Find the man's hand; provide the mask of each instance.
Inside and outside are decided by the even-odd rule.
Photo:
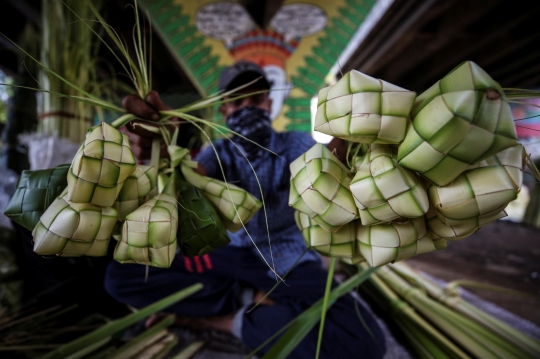
[[[156,121],[160,119],[159,111],[172,109],[163,103],[156,91],[151,91],[143,101],[138,95],[134,94],[128,95],[122,99],[122,103],[124,107],[129,112],[144,120],[152,121]],[[137,125],[143,123],[148,126],[149,122],[132,121],[119,130],[128,136],[133,154],[139,160],[149,159],[151,155],[152,142],[155,137],[160,137],[161,134],[149,131]],[[168,156],[166,145],[164,143],[161,148],[161,156]],[[171,121],[178,122],[178,119],[171,119]]]
[[[345,140],[338,138],[334,138],[326,145],[329,150],[333,152],[336,156],[342,163],[346,164],[347,150],[347,143]]]

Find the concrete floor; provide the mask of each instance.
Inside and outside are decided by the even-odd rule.
[[[455,242],[449,242],[447,249],[418,256],[408,260],[407,263],[416,268],[444,281],[467,280],[504,287],[530,294],[529,297],[516,294],[510,294],[485,289],[465,288],[469,291],[486,300],[537,325],[540,325],[540,262],[540,230],[509,221],[497,221],[483,228],[471,236],[461,241]]]

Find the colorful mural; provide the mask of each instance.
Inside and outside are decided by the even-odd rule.
[[[273,101],[272,116],[276,130],[281,131],[288,130],[311,131],[310,101],[325,84],[325,78],[377,0],[335,0],[331,2],[322,0],[285,0],[271,20],[268,28],[260,29],[240,3],[211,0],[138,0],[140,4],[149,14],[154,26],[176,59],[186,72],[202,96],[217,92],[218,79],[222,69],[239,59],[248,59],[261,65],[273,83],[271,95]]]
[[[519,138],[540,137],[540,99],[529,99],[525,100],[522,100],[523,104],[511,104],[512,112],[515,121],[517,134]],[[532,105],[527,105],[524,103],[529,103]]]

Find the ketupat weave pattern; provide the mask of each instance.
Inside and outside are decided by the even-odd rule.
[[[461,240],[471,235],[484,226],[492,222],[507,216],[507,214],[504,210],[492,217],[483,218],[477,217],[475,221],[463,224],[450,226],[443,223],[438,217],[436,212],[431,205],[426,216],[426,227],[434,240],[444,239],[451,241],[456,241]]]
[[[68,175],[68,200],[78,203],[90,203],[102,206],[113,206],[125,180],[135,171],[136,163],[130,147],[128,138],[115,128],[103,122],[88,131],[84,142],[73,159]]]
[[[351,180],[351,174],[335,155],[322,144],[315,144],[314,146],[290,164],[291,174],[291,190],[289,200],[289,205],[296,209],[305,213],[328,232],[335,232],[342,226],[358,218],[358,211],[351,193],[348,187]]]
[[[354,70],[348,73],[335,84],[320,90],[318,96],[318,104],[314,127],[315,130],[335,137],[344,139],[354,142],[373,143],[398,144],[402,142],[405,136],[409,120],[409,113],[416,97],[415,93],[378,79],[369,76]]]
[[[357,228],[357,239],[360,252],[371,266],[380,266],[409,258],[413,256],[433,251],[437,249],[430,235],[426,229],[423,216],[420,218],[412,219],[405,223],[382,224],[373,226],[367,226],[359,225]]]
[[[476,222],[496,216],[503,211],[510,201],[516,199],[521,188],[523,175],[523,148],[521,144],[507,149],[475,165],[471,166],[451,183],[445,186],[430,185],[428,189],[429,198],[441,222],[450,226]]]
[[[412,123],[403,142],[399,147],[398,162],[404,167],[419,172],[435,184],[443,186],[451,182],[470,165],[474,164],[518,143],[512,115],[509,104],[505,100],[504,93],[500,85],[475,63],[469,61],[463,63],[418,97],[411,112]]]
[[[66,176],[70,165],[66,164],[53,168],[35,171],[23,171],[17,182],[16,190],[5,209],[4,214],[11,219],[22,226],[31,231],[35,228],[41,216],[52,203],[65,189],[67,185],[67,180]]]
[[[59,197],[49,206],[32,232],[34,240],[34,252],[40,255],[54,255],[66,257],[85,256],[102,256],[106,255],[110,238],[118,217],[116,210],[111,207],[103,207],[91,204],[69,202],[64,192],[63,197]]]
[[[365,156],[364,161],[356,173],[350,184],[350,189],[354,197],[355,202],[358,207],[361,220],[363,225],[373,225],[383,223],[387,223],[405,218],[417,218],[423,216],[427,212],[429,204],[426,192],[420,180],[414,173],[399,166],[395,158],[396,148],[389,146],[372,144],[370,152]]]
[[[308,247],[313,249],[319,253],[325,256],[344,258],[348,258],[352,260],[356,255],[356,226],[358,221],[351,222],[344,225],[337,231],[332,233],[325,230],[307,215],[297,210],[295,213],[295,220],[303,236],[305,242]]]
[[[197,256],[206,254],[220,247],[227,245],[230,241],[225,227],[221,218],[205,196],[195,187],[186,181],[178,174],[176,177],[176,187],[178,191],[178,201],[180,205],[177,237],[181,253],[187,257]]]
[[[219,180],[199,175],[190,168],[186,166],[181,166],[182,174],[186,180],[201,191],[214,207],[221,217],[226,228],[232,232],[240,230],[255,214],[262,207],[262,202],[248,192],[232,184],[229,184]]]
[[[156,188],[157,182],[157,171],[155,167],[138,165],[135,170],[125,181],[113,206],[118,212],[120,221],[124,221],[126,216],[135,210],[144,203],[146,196],[148,196],[152,190]]]
[[[177,241],[176,237],[178,225],[178,219],[177,200],[172,196],[166,193],[162,193],[157,195],[126,216],[122,229],[122,235],[116,246],[113,257],[120,263],[135,263],[165,268],[169,268],[176,254],[177,245]]]

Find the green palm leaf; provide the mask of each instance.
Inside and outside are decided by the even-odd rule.
[[[43,170],[33,171],[23,171],[17,183],[17,187],[15,192],[8,204],[4,212],[5,215],[28,230],[32,231],[45,211],[67,186],[67,174],[69,167],[68,163],[57,167]]]
[[[206,254],[220,247],[227,245],[230,241],[225,227],[221,218],[206,197],[202,195],[201,191],[192,185],[183,178],[178,168],[177,170],[176,185],[178,193],[179,213],[177,237],[181,251],[183,255],[189,257]]]

